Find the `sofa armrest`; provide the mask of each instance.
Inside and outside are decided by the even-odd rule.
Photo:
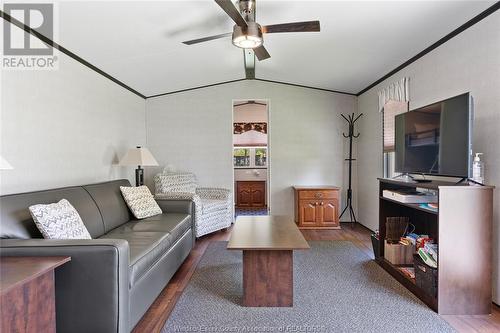
[[[196,231],[196,220],[197,214],[201,214],[201,206],[198,195],[188,193],[191,199],[172,198],[168,199],[166,196],[158,195],[154,197],[156,201],[160,207],[163,213],[182,213],[191,215],[191,220],[193,239],[193,248],[196,240],[195,229]],[[195,204],[198,203],[198,205]]]
[[[192,215],[194,214],[193,201],[188,199],[158,199],[157,197],[156,201],[164,213],[182,213]]]
[[[202,198],[213,199],[224,200],[228,200],[230,199],[230,195],[231,193],[229,189],[221,188],[204,187],[200,187],[196,189],[196,193]]]
[[[202,214],[202,205],[200,196],[195,193],[187,192],[167,192],[165,193],[159,193],[155,194],[155,198],[157,202],[163,201],[164,200],[168,201],[177,200],[188,200],[192,202],[193,206],[193,210],[191,215],[192,219],[193,232],[194,238],[195,236],[198,222],[201,218]],[[193,239],[193,244],[195,243],[195,239]]]
[[[1,239],[0,244],[0,251],[2,256],[71,256],[71,261],[56,269],[55,275],[56,287],[56,318],[58,331],[65,332],[129,332],[129,292],[128,288],[129,270],[129,246],[127,241],[115,239],[65,240],[33,239]]]

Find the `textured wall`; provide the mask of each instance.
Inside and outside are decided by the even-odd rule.
[[[149,147],[161,165],[172,165],[179,170],[187,170],[195,172],[202,185],[221,186],[233,189],[232,148],[232,99],[268,99],[270,112],[269,133],[270,153],[270,202],[272,213],[293,216],[293,194],[291,186],[295,184],[331,184],[343,186],[346,184],[345,142],[341,133],[347,129],[339,113],[351,113],[356,111],[356,98],[352,96],[258,81],[243,81],[149,99],[146,103],[147,142]],[[148,171],[148,180],[150,184],[154,169]]]
[[[500,125],[500,13],[496,12],[392,76],[380,84],[358,97],[358,111],[363,112],[364,116],[360,124],[363,135],[359,140],[358,149],[359,153],[358,180],[361,190],[358,196],[360,219],[369,229],[376,229],[378,225],[378,186],[376,178],[382,176],[382,138],[381,115],[377,112],[378,104],[377,91],[404,76],[410,77],[410,110],[447,98],[470,91],[474,99],[474,122],[473,149],[477,152],[483,152],[486,165],[486,183],[496,186],[494,201],[494,277],[495,301],[500,304],[500,280],[499,276],[500,250],[500,150],[495,141],[499,137]]]
[[[134,180],[133,168],[113,166],[128,148],[145,142],[145,101],[111,81],[63,54],[59,54],[59,69],[54,71],[3,71],[1,81],[1,110],[0,133],[1,155],[13,165],[14,170],[0,171],[0,193],[4,194],[95,182],[125,177]]]

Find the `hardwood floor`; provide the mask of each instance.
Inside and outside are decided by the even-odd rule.
[[[138,324],[134,329],[133,333],[154,332],[160,332],[170,314],[195,270],[197,265],[210,242],[219,241],[228,241],[231,230],[225,230],[200,238],[186,260]],[[350,224],[342,224],[342,229],[338,230],[301,230],[304,236],[308,240],[343,240],[351,242],[365,253],[369,258],[373,258],[372,246],[370,236],[370,231],[361,225],[356,223],[352,228]],[[450,315],[442,316],[447,322],[460,332],[469,333],[487,333],[500,332],[500,307],[492,305],[492,314],[488,316],[460,316]]]

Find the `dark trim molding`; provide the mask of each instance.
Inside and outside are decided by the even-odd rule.
[[[180,93],[193,90],[201,89],[209,87],[221,85],[231,83],[248,80],[245,78],[241,78],[243,79],[238,79],[220,82],[206,85],[189,88],[184,89],[180,90],[163,93],[158,94],[149,96],[146,97],[146,99],[158,97],[173,94]]]
[[[252,80],[265,82],[286,85],[317,90],[329,92],[349,95],[356,96],[356,94],[320,88],[296,84],[277,81],[268,80],[264,79],[257,79],[259,78],[251,79],[243,78],[234,80],[226,81],[190,88],[174,91],[153,95],[145,97],[146,99],[158,97],[173,94],[204,88],[236,82],[248,80]]]
[[[490,15],[499,9],[500,9],[500,0],[493,5],[450,33],[442,38],[419,53],[402,64],[391,71],[356,94],[354,95],[359,96],[380,83],[409,65],[446,42],[461,33]]]
[[[265,82],[280,84],[298,87],[311,89],[329,92],[343,94],[354,96],[358,96],[354,93],[350,93],[341,91],[332,90],[324,88],[315,87],[297,84],[271,80],[255,78],[255,80]]]
[[[383,81],[401,70],[454,37],[482,20],[496,11],[500,8],[500,0],[493,5],[464,24],[422,51],[365,88],[357,93],[351,93],[323,88],[309,86],[279,81],[255,78],[254,80],[271,83],[280,84],[329,92],[349,95],[354,96],[359,96]],[[35,30],[0,10],[0,16],[5,20],[13,24],[41,40],[48,45],[56,49],[105,77],[140,97],[146,99],[210,87],[230,83],[246,80],[251,78],[246,78],[220,82],[212,84],[163,93],[150,96],[146,96],[110,75],[57,43],[41,34]]]
[[[56,49],[98,73],[110,80],[140,97],[144,99],[147,97],[127,85],[92,64],[50,39],[41,34],[35,30],[0,10],[0,16],[5,20],[9,22],[22,29],[28,33],[38,38],[43,42],[48,45]]]

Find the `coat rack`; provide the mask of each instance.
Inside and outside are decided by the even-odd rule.
[[[347,117],[341,113],[341,116],[347,121],[349,126],[349,130],[348,134],[343,133],[344,138],[349,138],[349,158],[345,159],[349,164],[349,173],[347,195],[347,199],[345,207],[340,215],[339,220],[347,210],[349,210],[350,218],[352,224],[352,228],[356,222],[356,217],[352,205],[352,190],[351,186],[352,180],[352,162],[356,160],[352,158],[352,150],[353,138],[358,138],[360,134],[359,132],[355,136],[354,131],[354,125],[357,120],[364,114],[360,113],[355,119],[353,112],[352,115],[347,115]]]

